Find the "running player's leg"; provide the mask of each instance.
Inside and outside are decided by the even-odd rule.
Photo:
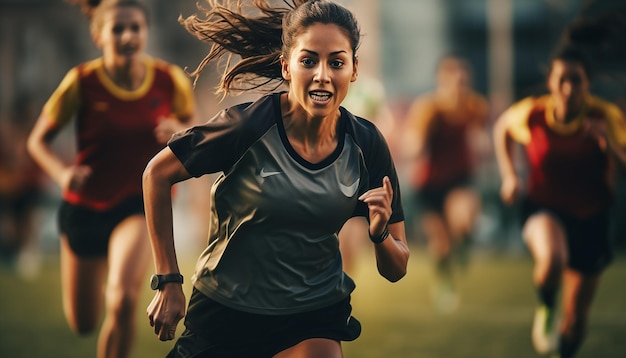
[[[468,259],[471,236],[481,209],[481,204],[479,196],[476,191],[469,187],[459,187],[451,191],[446,197],[444,207],[445,219],[448,225],[449,232],[454,252],[462,264],[466,264]]]
[[[433,211],[429,211],[422,214],[421,225],[427,241],[428,250],[435,263],[438,272],[443,273],[449,273],[450,269],[450,256],[452,244],[444,217],[440,213]]]
[[[526,222],[523,229],[523,238],[529,249],[534,260],[533,280],[535,285],[538,289],[540,298],[543,304],[550,306],[554,306],[562,278],[562,275],[568,259],[565,232],[560,222],[552,215],[545,212],[541,212],[531,216]]]
[[[106,260],[105,256],[89,257],[81,257],[74,252],[70,246],[66,236],[62,235],[60,242],[60,255],[62,298],[64,314],[71,329],[81,335],[93,332],[100,322],[103,300],[103,288],[106,270]]]
[[[434,211],[429,211],[423,214],[421,222],[423,232],[426,238],[429,252],[431,258],[434,262],[435,275],[433,285],[431,288],[431,298],[437,309],[441,312],[446,313],[450,313],[456,309],[459,303],[459,299],[456,288],[452,258],[452,252],[453,244],[444,218],[441,213]]]
[[[568,260],[565,230],[557,218],[548,213],[543,211],[530,216],[525,223],[523,230],[523,237],[529,249],[534,260],[533,280],[538,292],[540,304],[535,313],[532,332],[533,345],[539,353],[548,353],[554,351],[558,345],[556,326],[556,301],[562,280],[562,276]]]
[[[563,286],[563,320],[560,329],[560,358],[568,358],[573,357],[583,341],[587,330],[590,308],[600,280],[600,274],[584,274],[574,270],[569,269],[565,271]]]
[[[136,214],[126,218],[113,230],[109,244],[109,271],[106,288],[106,313],[100,335],[98,346],[99,357],[127,357],[130,352],[135,335],[136,324],[135,320],[138,301],[143,288],[147,286],[146,274],[150,261],[150,248],[144,215]]]

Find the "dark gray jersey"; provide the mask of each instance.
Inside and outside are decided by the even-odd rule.
[[[301,158],[289,144],[281,119],[279,93],[220,112],[207,123],[177,134],[168,145],[190,173],[197,177],[209,173],[222,172],[213,187],[208,244],[198,261],[193,279],[196,288],[211,298],[231,308],[259,314],[288,314],[312,310],[333,304],[348,296],[355,288],[354,282],[343,272],[337,234],[346,220],[353,216],[367,216],[367,207],[356,198],[371,188],[381,186],[384,175],[391,177],[394,190],[392,223],[403,220],[397,176],[387,147],[381,135],[371,123],[353,116],[343,108],[339,124],[337,149],[324,161],[313,164]]]

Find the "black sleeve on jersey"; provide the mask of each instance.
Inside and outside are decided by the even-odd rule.
[[[221,111],[207,122],[201,125],[195,126],[175,134],[167,144],[186,169],[194,177],[199,177],[205,174],[228,171],[247,149],[255,141],[275,122],[276,115],[271,94],[253,103],[243,103]]]
[[[341,107],[343,113],[348,119],[346,127],[347,134],[352,136],[357,144],[362,150],[369,177],[369,187],[367,190],[382,186],[383,177],[388,175],[393,189],[392,212],[389,223],[396,223],[404,220],[404,216],[401,199],[400,187],[398,177],[392,157],[388,146],[383,136],[374,124],[362,118],[353,115],[348,111]],[[368,217],[368,209],[365,203],[360,201],[355,211],[355,216],[363,216]]]

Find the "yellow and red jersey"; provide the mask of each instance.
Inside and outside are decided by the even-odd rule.
[[[527,194],[530,199],[538,204],[567,213],[579,218],[586,218],[611,206],[613,195],[610,176],[611,160],[605,149],[598,142],[584,127],[585,121],[601,121],[605,123],[611,140],[621,146],[626,145],[626,125],[623,114],[614,104],[593,96],[588,96],[582,113],[575,119],[566,123],[557,121],[554,116],[554,105],[549,95],[539,97],[531,97],[521,100],[506,111],[501,118],[505,123],[509,134],[516,141],[524,145],[527,156],[529,167]]]
[[[64,199],[72,204],[85,206],[99,210],[109,209],[130,196],[142,194],[141,181],[142,173],[147,163],[164,145],[157,142],[154,131],[161,118],[174,116],[182,120],[191,118],[194,108],[194,100],[192,86],[185,73],[177,66],[147,56],[143,59],[146,66],[146,74],[142,84],[136,90],[126,90],[116,85],[105,72],[103,59],[99,58],[79,65],[71,69],[45,105],[43,111],[53,128],[59,128],[67,124],[72,118],[76,118],[77,152],[76,165],[88,165],[92,170],[92,174],[84,186],[77,191],[67,191],[63,193]]]

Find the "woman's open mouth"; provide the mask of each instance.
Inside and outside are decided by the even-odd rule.
[[[310,97],[314,102],[317,102],[323,104],[327,103],[331,98],[332,96],[333,95],[329,92],[323,91],[312,91],[308,93]]]

